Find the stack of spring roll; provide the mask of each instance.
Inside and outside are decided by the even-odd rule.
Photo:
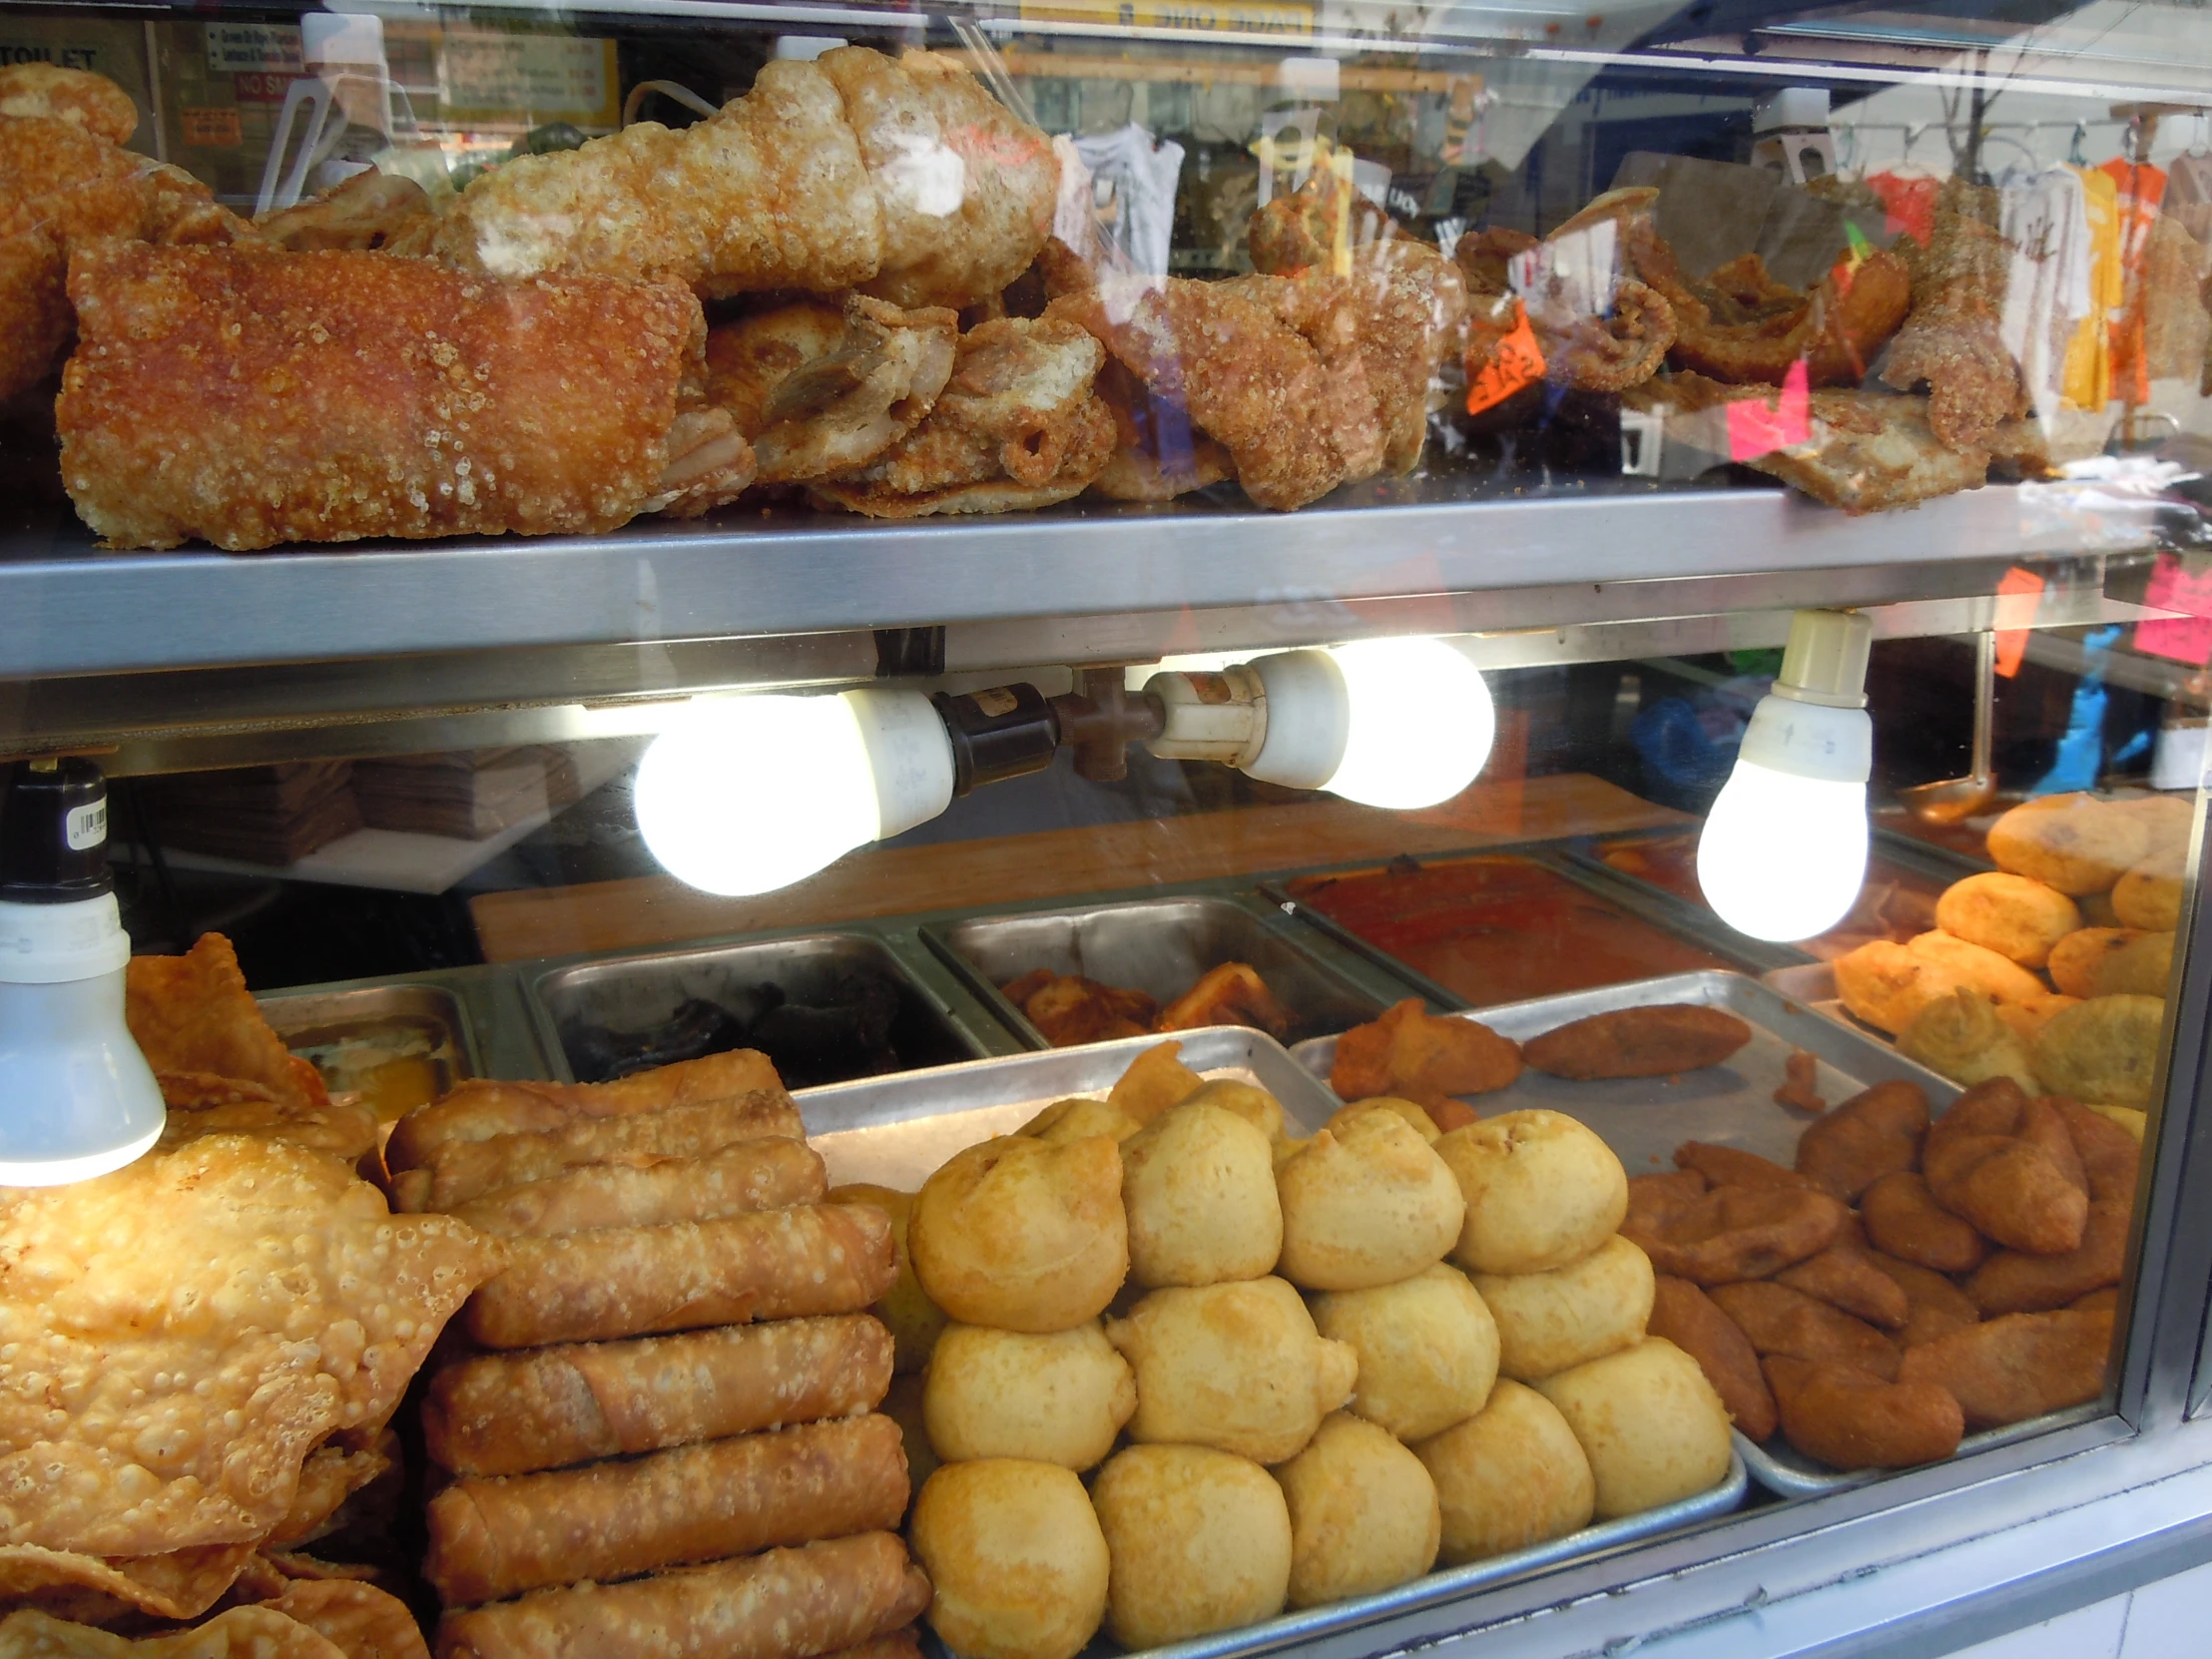
[[[892,1376],[892,1339],[865,1310],[896,1278],[889,1220],[876,1208],[827,1204],[824,1163],[805,1142],[799,1112],[765,1056],[740,1051],[593,1086],[472,1083],[400,1120],[385,1152],[396,1208],[449,1212],[506,1241],[506,1265],[464,1309],[465,1348],[431,1378],[422,1412],[428,1456],[455,1477],[429,1500],[426,1576],[446,1604],[436,1643],[441,1659],[803,1659],[831,1654],[886,1659],[914,1651],[908,1625],[927,1605],[930,1588],[895,1532],[910,1492],[898,1425],[874,1411]]]

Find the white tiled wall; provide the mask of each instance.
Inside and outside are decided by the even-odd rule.
[[[1992,1641],[1960,1650],[1952,1659],[2197,1659],[2212,1654],[2212,1566],[2205,1566]]]

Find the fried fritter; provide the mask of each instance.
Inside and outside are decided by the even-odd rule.
[[[2039,1090],[2024,1038],[1998,1013],[1998,1005],[1984,993],[1964,986],[1922,1007],[1898,1036],[1898,1051],[1967,1087],[1996,1076],[2008,1077],[2027,1089]]]
[[[1210,969],[1190,990],[1167,1006],[1158,1017],[1156,1029],[1165,1033],[1211,1025],[1249,1025],[1281,1039],[1288,1035],[1293,1021],[1292,1013],[1279,1002],[1256,969],[1244,962],[1227,962]]]
[[[1940,930],[1993,950],[2031,970],[2045,965],[2054,944],[2083,925],[2079,910],[2068,896],[2031,878],[2000,870],[1969,875],[1947,887],[1937,900],[1936,915]]]
[[[2185,844],[2152,851],[2120,877],[2109,895],[2113,910],[2122,924],[2149,932],[2173,932],[2179,925],[2187,868]]]
[[[1773,1187],[1724,1187],[1713,1190],[1648,1230],[1625,1217],[1620,1231],[1646,1252],[1656,1270],[1708,1286],[1765,1278],[1828,1248],[1842,1231],[1847,1213],[1839,1202],[1820,1192]]]
[[[814,480],[809,487],[816,496],[835,506],[874,517],[903,518],[948,513],[994,512],[1047,506],[1079,494],[1104,467],[1114,450],[1115,430],[1111,414],[1092,386],[1105,354],[1096,340],[1075,324],[1048,316],[1042,319],[1003,318],[984,322],[959,338],[954,365],[934,406],[912,431],[871,464],[843,475]]]
[[[1722,1063],[1750,1040],[1752,1027],[1727,1011],[1700,1004],[1659,1004],[1624,1008],[1585,1017],[1524,1042],[1521,1055],[1528,1066],[1551,1075],[1580,1080],[1590,1079],[1667,1076]]]
[[[957,340],[957,313],[947,308],[906,309],[853,293],[842,300],[802,299],[714,326],[706,339],[708,398],[731,414],[756,454],[758,483],[778,483],[816,478],[867,465],[914,429],[931,410],[953,369]]]
[[[2079,897],[2106,892],[2150,850],[2151,821],[2119,803],[2102,801],[2085,794],[2073,793],[2035,798],[2007,811],[1990,827],[1985,840],[1990,859],[2002,869],[2040,881],[2060,892]]]
[[[1773,1388],[1784,1434],[1794,1448],[1839,1470],[1906,1467],[1948,1457],[1955,1451],[1966,1424],[1958,1401],[1940,1384],[1916,1381],[1885,1382],[1879,1377],[1843,1364],[1825,1364],[1777,1354],[1765,1362],[1766,1376]]]
[[[2129,993],[2162,996],[2170,970],[2172,934],[2153,934],[2132,927],[2083,927],[2059,941],[2048,963],[2052,979],[2061,993],[2083,999],[2112,994]]]
[[[1969,1222],[1938,1206],[1922,1175],[1906,1170],[1883,1177],[1861,1197],[1861,1210],[1872,1244],[1883,1253],[1939,1273],[1971,1272],[1986,1256],[1985,1243]]]
[[[1911,1306],[1906,1324],[1895,1336],[1901,1347],[1910,1349],[1979,1322],[1979,1310],[1948,1278],[1928,1268],[1877,1252],[1869,1252],[1869,1262],[1904,1291]]]
[[[2164,1013],[2164,1001],[2155,995],[2102,995],[2058,1011],[2037,1032],[2031,1049],[2038,1078],[2048,1087],[2086,1103],[2141,1108],[2148,1106],[2155,1078]]]
[[[1919,1160],[1922,1140],[1930,1125],[1927,1097],[1919,1085],[1905,1079],[1876,1084],[1809,1124],[1799,1139],[1795,1167],[1828,1193],[1850,1202],[1884,1176],[1913,1168]]]
[[[1910,1302],[1902,1288],[1875,1268],[1864,1248],[1840,1241],[1827,1250],[1778,1274],[1775,1282],[1826,1303],[1884,1330],[1902,1330],[1910,1317]]]
[[[1646,1333],[1669,1341],[1695,1359],[1730,1413],[1734,1426],[1755,1441],[1764,1441],[1773,1434],[1777,1420],[1775,1401],[1762,1374],[1758,1356],[1741,1329],[1696,1284],[1672,1275],[1656,1277],[1654,1301]]]
[[[2067,1306],[2093,1291],[2119,1284],[2123,1270],[2131,1216],[2131,1205],[2124,1200],[2091,1203],[2079,1247],[2067,1253],[2037,1255],[2008,1250],[1993,1254],[1967,1281],[1963,1289],[1985,1317],[2055,1310]]]
[[[2000,1245],[2040,1254],[2058,1254],[2078,1248],[2088,1209],[2087,1179],[2066,1123],[2049,1099],[2030,1100],[2008,1079],[1996,1079],[1968,1090],[1932,1126],[1923,1153],[1924,1172],[1936,1201]]]
[[[1837,957],[1833,964],[1839,995],[1850,1013],[1892,1035],[1902,1032],[1923,1008],[1962,987],[1978,990],[2003,1004],[2035,1007],[2050,995],[2035,976],[2003,956],[1937,930],[1902,944],[1879,938]]]
[[[1969,1430],[1997,1427],[2093,1399],[2101,1392],[2116,1320],[2114,1313],[2065,1311],[2008,1315],[1915,1348],[1907,1352],[1900,1373],[1901,1381],[1938,1383],[1959,1401]]]
[[[1429,1094],[1450,1096],[1488,1092],[1509,1086],[1521,1073],[1519,1045],[1471,1019],[1428,1015],[1420,998],[1407,998],[1393,1005],[1375,1021],[1350,1029],[1339,1038],[1330,1086],[1346,1101],[1388,1095],[1420,1099]]]
[[[1825,1364],[1844,1364],[1892,1382],[1898,1374],[1899,1352],[1894,1342],[1874,1326],[1804,1293],[1776,1283],[1759,1281],[1719,1286],[1711,1290],[1712,1300],[1742,1331],[1762,1358],[1780,1354]]]

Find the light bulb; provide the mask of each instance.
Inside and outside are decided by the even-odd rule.
[[[772,891],[813,874],[859,845],[897,832],[941,813],[952,795],[952,756],[944,726],[923,694],[908,692],[859,691],[828,696],[757,695],[695,700],[650,745],[637,772],[634,806],[639,830],[655,857],[677,878],[707,891],[734,896]]]
[[[1438,638],[1373,639],[1336,647],[1328,653],[1344,677],[1350,718],[1343,757],[1324,789],[1343,798],[1379,809],[1407,810],[1435,805],[1456,796],[1473,782],[1487,761],[1494,738],[1494,706],[1482,676],[1468,658]]]

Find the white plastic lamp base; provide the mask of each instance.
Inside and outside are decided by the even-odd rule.
[[[1471,660],[1442,639],[1418,637],[1362,641],[1321,651],[1289,652],[1262,658],[1250,665],[1266,689],[1266,737],[1258,757],[1244,769],[1251,777],[1289,787],[1325,790],[1360,804],[1395,811],[1439,805],[1469,787],[1486,763],[1494,740],[1495,711],[1487,686]]]

